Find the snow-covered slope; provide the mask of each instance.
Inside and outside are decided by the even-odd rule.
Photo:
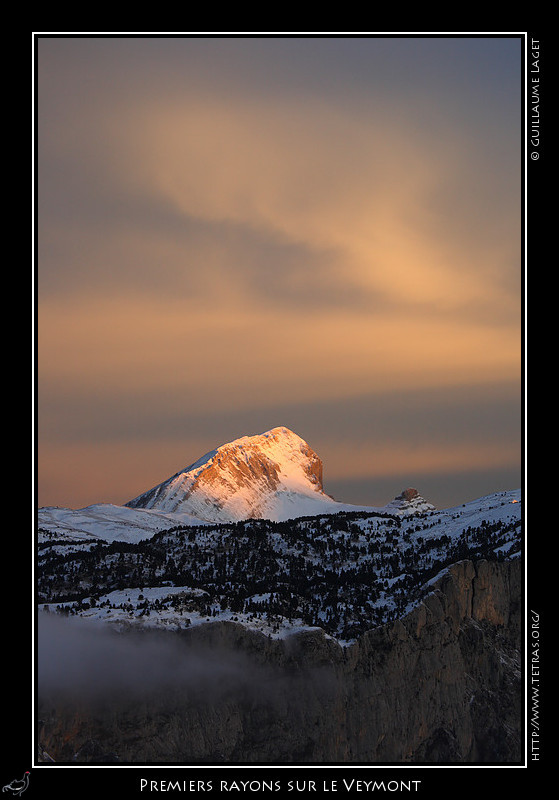
[[[284,427],[278,427],[259,435],[243,437],[221,446],[210,452],[176,475],[126,504],[130,508],[154,509],[164,513],[186,513],[209,522],[227,522],[252,518],[260,518],[276,521],[310,515],[362,508],[338,503],[324,492],[322,482],[322,463],[319,457],[301,437]]]
[[[52,540],[53,536],[62,541],[73,542],[95,539],[106,541],[123,541],[133,543],[151,538],[155,533],[177,525],[204,525],[203,521],[186,514],[177,515],[169,513],[165,514],[155,510],[139,510],[111,504],[95,504],[82,509],[74,509],[55,507],[42,507],[38,512],[39,542]]]
[[[421,514],[388,515],[371,512],[321,514],[287,522],[254,520],[167,529],[141,544],[63,544],[61,539],[46,539],[39,549],[39,598],[41,607],[103,623],[180,628],[220,621],[232,621],[273,636],[288,635],[296,630],[320,627],[340,642],[350,642],[363,632],[405,614],[427,595],[449,566],[467,559],[497,561],[521,557],[521,491],[515,490],[489,495],[453,508]]]

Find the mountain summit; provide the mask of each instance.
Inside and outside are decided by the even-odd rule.
[[[386,506],[378,507],[349,504],[337,501],[324,491],[322,479],[322,461],[306,441],[286,427],[276,427],[262,434],[242,437],[212,450],[187,467],[153,488],[122,505],[98,504],[77,510],[54,507],[39,508],[39,525],[43,536],[77,540],[101,539],[109,541],[118,540],[131,542],[149,538],[156,532],[171,526],[237,522],[252,519],[260,519],[278,522],[304,517],[351,512],[375,513],[403,517],[425,514],[434,510],[434,506],[421,497],[416,489],[406,489]]]
[[[187,513],[206,521],[221,522],[251,518],[263,518],[276,521],[302,516],[323,513],[335,513],[341,506],[324,492],[322,481],[322,461],[305,441],[286,427],[276,427],[262,434],[242,437],[211,451],[186,468],[152,489],[125,504],[130,508],[151,509],[166,513]]]

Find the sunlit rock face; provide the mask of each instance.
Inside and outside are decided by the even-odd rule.
[[[181,472],[126,504],[130,508],[156,509],[168,513],[187,513],[204,520],[222,522],[253,518],[277,520],[325,512],[336,513],[336,502],[324,492],[322,480],[323,469],[321,459],[303,439],[285,427],[277,427],[262,434],[242,437],[211,451]]]

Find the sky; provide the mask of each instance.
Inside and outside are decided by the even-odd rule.
[[[510,35],[466,36],[38,36],[36,55],[36,475],[38,504],[80,508],[97,502],[123,504],[179,471],[220,444],[283,425],[301,435],[323,460],[325,491],[345,502],[382,506],[410,485],[441,509],[521,484],[522,450],[522,39]]]

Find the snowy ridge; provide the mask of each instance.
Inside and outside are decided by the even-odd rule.
[[[45,507],[38,510],[39,543],[51,540],[53,535],[60,539],[77,542],[84,540],[97,539],[101,541],[121,541],[134,543],[150,538],[156,533],[178,524],[187,525],[191,524],[203,525],[204,521],[185,514],[162,513],[155,510],[138,510],[111,504],[96,504],[84,508],[75,510],[67,508]]]
[[[322,463],[319,457],[301,437],[284,427],[278,427],[257,436],[245,436],[208,452],[184,470],[124,505],[96,504],[78,510],[49,506],[38,510],[39,543],[51,543],[56,539],[62,543],[78,543],[90,540],[134,543],[148,540],[160,532],[179,526],[199,526],[253,519],[263,519],[277,522],[315,516],[352,512],[387,514],[400,518],[428,515],[435,511],[434,506],[424,499],[416,489],[407,489],[383,507],[359,506],[337,502],[324,492],[322,481]],[[476,512],[494,505],[496,494],[472,502]],[[464,504],[460,509],[437,512],[442,519],[455,512],[462,517],[471,504]],[[506,502],[518,502],[520,497],[516,498]]]
[[[60,614],[87,618],[100,624],[180,629],[201,624],[230,621],[274,637],[283,637],[298,630],[319,628],[339,642],[352,642],[365,631],[405,615],[431,591],[433,584],[449,566],[463,560],[506,560],[521,557],[521,491],[517,490],[492,494],[456,507],[419,514],[391,514],[370,510],[315,515],[282,522],[261,520],[185,526],[180,525],[154,534],[150,541],[135,545],[113,539],[109,542],[73,544],[45,540],[39,549],[39,606]]]

